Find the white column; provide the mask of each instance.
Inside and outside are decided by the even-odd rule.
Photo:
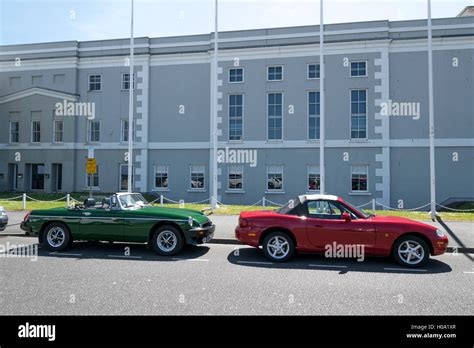
[[[321,194],[325,194],[325,104],[324,81],[325,77],[324,60],[324,35],[323,12],[323,0],[320,0],[320,62],[320,190]]]
[[[130,49],[130,61],[129,90],[129,111],[128,134],[128,193],[133,191],[132,183],[133,171],[132,173],[133,161],[133,114],[134,80],[134,37],[133,30],[134,4],[134,0],[131,0],[131,26]]]
[[[431,10],[431,0],[427,0],[428,10],[428,79],[429,87],[428,85],[429,97],[429,142],[430,164],[430,193],[431,213],[431,217],[434,222],[436,215],[436,201],[435,178],[435,157],[434,138],[435,134],[434,127],[434,111],[433,88],[433,76],[432,41],[432,33]]]
[[[217,81],[218,77],[218,0],[215,0],[215,20],[214,43],[214,52],[211,67],[211,133],[211,138],[212,148],[210,152],[211,182],[211,195],[210,200],[212,209],[217,209],[217,192],[218,186],[217,181],[218,171],[217,164],[218,132],[217,128],[218,126],[217,122],[218,110],[218,85]]]

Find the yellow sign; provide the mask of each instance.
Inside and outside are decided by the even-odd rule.
[[[96,159],[94,158],[89,158],[87,159],[86,168],[86,173],[89,174],[96,174],[97,172],[97,168]]]

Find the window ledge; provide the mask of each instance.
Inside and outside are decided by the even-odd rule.
[[[275,194],[283,195],[286,193],[283,191],[265,191],[265,194]]]
[[[93,186],[92,191],[99,191],[101,190],[100,187],[94,187]],[[90,188],[88,187],[84,188],[83,191],[85,191],[89,192],[90,190]],[[121,190],[120,192],[122,192]]]
[[[245,191],[243,190],[226,190],[225,193],[228,194],[245,194]]]
[[[369,139],[367,138],[363,138],[359,139],[355,138],[354,139],[350,139],[349,142],[352,143],[368,143],[369,141]]]
[[[188,192],[193,193],[205,193],[208,192],[204,189],[188,189]]]
[[[349,195],[358,196],[369,196],[372,194],[369,192],[349,192]]]
[[[315,190],[313,191],[308,191],[305,193],[306,195],[317,194],[321,194],[320,190]]]
[[[170,192],[170,189],[154,188],[153,187],[152,192]]]

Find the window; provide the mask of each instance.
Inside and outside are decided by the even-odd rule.
[[[283,166],[281,165],[269,165],[267,168],[267,190],[270,191],[282,191],[283,189]]]
[[[164,165],[158,165],[156,166],[155,167],[155,187],[156,189],[167,190],[169,187],[169,175],[168,177],[169,170],[168,166]]]
[[[229,95],[229,140],[242,140],[243,130],[243,94],[235,94],[233,95]]]
[[[228,176],[228,189],[231,190],[242,190],[243,188],[243,166],[241,165],[229,165]]]
[[[99,186],[99,166],[96,166],[96,173],[94,174],[86,174],[86,188],[90,189],[91,187],[91,181],[92,183],[92,188],[98,188]]]
[[[31,189],[36,190],[43,190],[44,188],[44,164],[32,164],[31,167]]]
[[[319,79],[320,77],[320,64],[308,64],[308,79]]]
[[[319,200],[315,201],[309,201],[307,205],[309,214],[311,218],[326,219],[341,219],[343,211],[337,203],[323,200]]]
[[[128,164],[120,164],[119,169],[119,191],[128,191]],[[134,168],[132,164],[132,189],[134,186],[134,176],[133,172]]]
[[[129,126],[129,121],[127,120],[121,120],[121,136],[120,141],[123,142],[128,142],[129,129],[128,124]],[[132,133],[133,141],[135,141],[135,130],[136,132],[135,122],[133,122],[133,128]]]
[[[101,91],[101,83],[102,75],[89,75],[89,91]]]
[[[10,124],[10,143],[18,143],[19,141],[19,121],[11,121]]]
[[[100,121],[88,121],[88,142],[99,142],[100,140]]]
[[[320,169],[318,165],[308,165],[308,172],[307,170],[308,178],[308,191],[319,191],[320,189]]]
[[[130,74],[128,73],[123,73],[122,76],[122,81],[121,86],[122,90],[129,90],[130,86]],[[137,88],[136,87],[136,74],[134,74],[133,85],[133,89]]]
[[[56,191],[62,191],[62,164],[60,163],[56,163],[58,164],[52,164],[53,172],[54,183],[52,186],[55,190]]]
[[[283,80],[283,66],[270,66],[269,68],[268,66],[268,71],[267,80],[270,81],[279,81]]]
[[[41,140],[41,132],[40,121],[32,121],[32,125],[31,142],[34,143],[39,143]]]
[[[65,75],[63,74],[54,74],[53,79],[54,84],[64,84],[65,79]]]
[[[320,139],[320,92],[309,92],[308,95],[308,139]]]
[[[32,85],[34,86],[38,86],[42,84],[42,75],[35,75],[37,76],[32,76]]]
[[[205,186],[205,169],[204,165],[191,165],[190,170],[190,189],[193,190],[204,190]]]
[[[53,142],[55,143],[59,143],[63,142],[63,136],[64,126],[64,122],[61,120],[55,120],[53,124]]]
[[[282,125],[283,103],[282,105],[283,93],[269,93],[268,96],[268,140],[282,140]]]
[[[243,82],[244,78],[244,75],[243,68],[233,68],[229,69],[229,83],[236,83]]]
[[[368,166],[366,165],[354,165],[352,166],[351,167],[351,184],[352,192],[368,192]]]
[[[351,69],[350,76],[353,77],[363,77],[367,76],[366,61],[360,61],[356,62],[351,62]]]
[[[367,90],[351,90],[351,139],[365,139],[367,136],[367,99]]]

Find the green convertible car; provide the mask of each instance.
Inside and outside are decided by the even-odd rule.
[[[199,244],[208,242],[212,239],[215,227],[206,215],[198,211],[176,208],[153,207],[139,193],[117,193],[103,200],[98,205],[93,198],[86,199],[83,204],[68,208],[56,208],[44,210],[33,210],[26,215],[21,225],[21,229],[28,233],[39,236],[39,242],[51,251],[62,251],[69,247],[74,240],[131,242],[148,243],[157,254],[168,256],[174,255],[181,251],[185,244]]]

